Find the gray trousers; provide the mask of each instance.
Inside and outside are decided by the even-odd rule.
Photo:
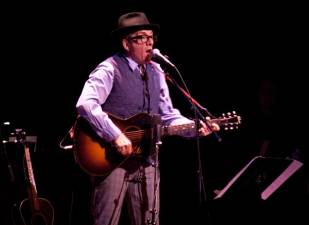
[[[113,170],[107,177],[101,178],[95,177],[94,182],[94,187],[92,195],[92,212],[95,225],[117,225],[120,217],[123,202],[126,201],[131,222],[132,225],[147,225],[154,220],[156,225],[159,225],[159,169],[147,164],[137,161],[132,160],[130,161],[126,161],[124,165]]]

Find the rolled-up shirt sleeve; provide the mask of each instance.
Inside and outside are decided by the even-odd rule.
[[[102,110],[101,106],[106,100],[112,88],[114,79],[114,69],[111,63],[106,61],[98,65],[96,69],[90,74],[88,79],[85,83],[80,96],[77,102],[76,107],[78,113],[87,120],[95,132],[101,137],[106,140],[110,142],[114,140],[120,135],[121,131],[112,121],[108,116],[108,114]]]

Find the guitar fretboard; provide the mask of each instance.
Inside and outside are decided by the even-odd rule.
[[[186,134],[195,130],[195,123],[190,123],[186,124],[178,125],[167,126],[163,126],[161,130],[161,134],[164,136],[169,135],[182,135]]]
[[[37,197],[37,191],[34,177],[33,172],[31,158],[30,154],[30,150],[28,146],[25,146],[25,155],[27,168],[28,176],[29,181],[32,189],[32,193],[35,198]]]

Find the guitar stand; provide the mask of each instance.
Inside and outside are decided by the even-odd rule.
[[[155,149],[155,159],[153,164],[152,162],[152,166],[155,168],[154,179],[154,192],[153,205],[151,209],[150,210],[151,214],[151,218],[147,218],[147,224],[150,225],[156,225],[156,218],[158,214],[157,206],[158,192],[159,185],[158,185],[157,181],[159,162],[159,150],[161,143],[162,145],[161,138],[161,133],[160,128],[161,128],[160,124],[156,124],[154,130],[154,135],[153,135],[155,142],[154,151]]]

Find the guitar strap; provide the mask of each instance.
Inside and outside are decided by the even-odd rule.
[[[74,123],[70,128],[65,135],[61,140],[59,143],[59,147],[64,150],[71,150],[73,149],[74,139],[74,131],[76,124],[76,122],[80,116],[81,115],[78,115]]]

